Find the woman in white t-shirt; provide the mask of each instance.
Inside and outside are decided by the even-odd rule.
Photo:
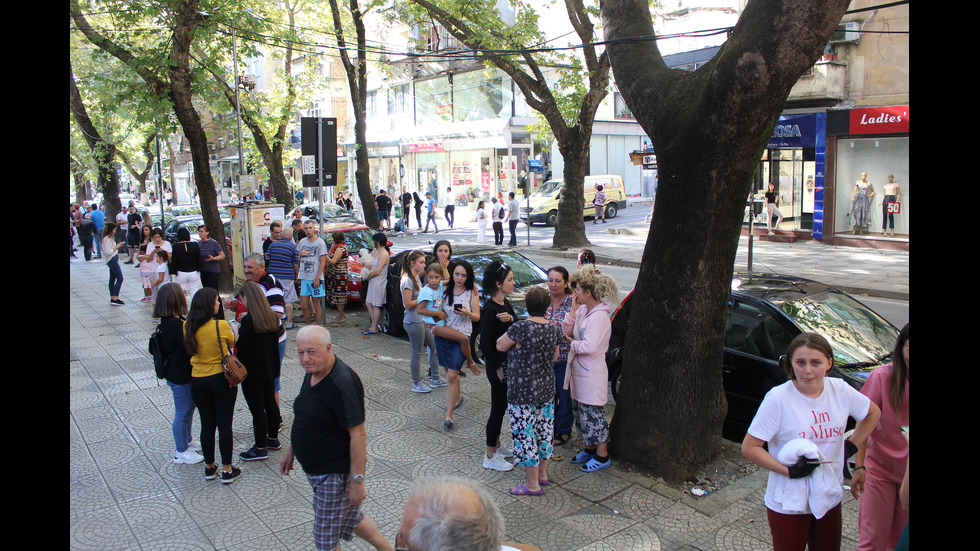
[[[807,545],[810,551],[840,550],[842,529],[841,510],[845,432],[848,416],[859,420],[850,441],[865,444],[880,416],[879,408],[841,378],[825,377],[833,365],[833,351],[826,339],[817,333],[803,333],[792,341],[781,363],[790,380],[771,389],[764,399],[743,440],[742,453],[748,459],[770,471],[765,498],[774,550],[803,550]],[[805,446],[812,443],[819,452],[821,462],[808,457],[777,459],[785,446]],[[794,488],[794,480],[807,479],[802,501]],[[813,504],[820,506],[820,511],[810,511]],[[796,442],[799,438],[810,442]],[[762,446],[768,442],[768,451]]]

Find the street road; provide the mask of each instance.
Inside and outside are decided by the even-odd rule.
[[[637,261],[641,258],[644,241],[643,237],[623,236],[611,236],[607,230],[614,228],[642,229],[647,226],[645,218],[650,212],[649,203],[632,206],[619,212],[616,218],[609,219],[607,224],[592,224],[592,220],[586,220],[585,225],[587,236],[595,245],[594,250],[601,255],[603,248],[597,241],[615,239],[616,244],[635,247],[635,257]],[[424,234],[420,233],[394,239],[394,250],[403,250],[407,248],[421,248],[429,251],[438,239],[448,239],[453,243],[476,243],[476,224],[468,220],[473,211],[457,208],[457,229],[446,232]],[[540,252],[537,248],[550,246],[554,233],[554,228],[539,224],[531,227],[530,236],[532,248],[528,249],[528,226],[522,223],[517,228],[518,246],[517,250],[543,268],[560,265],[573,272],[577,263],[572,259],[559,258]],[[900,329],[908,321],[908,301],[861,296],[854,296]],[[635,287],[638,269],[632,267],[603,265],[600,269],[614,278],[623,297]],[[488,230],[488,241],[492,244],[492,230]],[[509,241],[509,232],[505,229],[505,236]],[[735,269],[744,269],[743,265]],[[790,275],[807,275],[803,274],[785,274]]]

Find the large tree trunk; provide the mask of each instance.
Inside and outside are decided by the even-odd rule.
[[[678,480],[714,457],[720,448],[722,422],[727,411],[721,374],[726,308],[746,199],[757,163],[793,84],[816,60],[844,12],[849,0],[751,0],[728,41],[711,61],[694,73],[668,69],[653,41],[609,45],[615,79],[629,107],[653,141],[660,169],[656,207],[633,298],[633,311],[627,340],[645,345],[627,347],[619,399],[612,427],[612,453],[647,467],[666,477]],[[654,35],[646,0],[604,0],[602,10],[607,40]]]
[[[564,161],[563,174],[563,185],[558,207],[558,222],[555,227],[552,247],[559,249],[579,248],[590,245],[586,235],[583,220],[583,214],[585,206],[584,189],[584,181],[587,171],[588,156],[590,145],[590,139],[583,139],[581,128],[565,130],[563,138],[557,141]]]
[[[107,220],[114,221],[116,214],[120,211],[119,198],[119,185],[118,176],[114,167],[116,148],[115,144],[103,138],[86,111],[83,100],[75,82],[74,75],[70,61],[69,67],[70,73],[70,109],[75,120],[81,129],[90,148],[97,165],[98,172],[102,185],[104,208]]]
[[[364,215],[364,223],[371,228],[380,229],[380,222],[377,208],[371,188],[370,179],[369,156],[367,147],[366,130],[366,112],[363,108],[363,96],[360,110],[355,105],[355,136],[356,150],[355,155],[356,159],[355,182],[358,194],[361,201]]]
[[[335,32],[338,43],[340,56],[347,76],[350,95],[354,112],[355,128],[355,156],[357,164],[355,171],[355,186],[364,212],[364,223],[371,228],[380,229],[380,223],[377,208],[370,184],[370,172],[366,133],[366,106],[367,84],[366,33],[363,21],[363,14],[359,7],[357,0],[349,0],[349,9],[354,25],[357,46],[356,61],[352,61],[346,44],[344,28],[337,0],[330,0]]]
[[[224,247],[226,242],[223,226],[217,206],[217,195],[214,181],[210,169],[210,156],[208,148],[207,135],[200,118],[193,104],[193,80],[190,68],[190,54],[194,33],[202,17],[199,11],[199,0],[185,0],[180,4],[177,14],[177,20],[173,34],[174,43],[171,51],[170,88],[170,97],[173,102],[173,109],[189,143],[194,175],[203,217],[213,238]],[[222,261],[221,289],[230,290],[232,285],[229,259],[227,254],[226,259]]]

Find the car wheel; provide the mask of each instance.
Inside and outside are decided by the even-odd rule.
[[[381,308],[378,324],[380,331],[392,336],[399,336],[403,331],[401,325],[394,323],[394,315],[392,311],[392,307],[390,303],[385,303]]]
[[[605,218],[615,218],[617,214],[618,209],[616,203],[611,203],[606,205],[605,212]]]
[[[546,217],[546,224],[549,226],[555,226],[557,223],[558,214],[557,210],[551,210]]]
[[[610,374],[610,381],[611,391],[614,399],[618,401],[618,396],[619,388],[621,377],[621,365],[616,365],[618,366],[614,367]]]

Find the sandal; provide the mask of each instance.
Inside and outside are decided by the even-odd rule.
[[[562,434],[556,436],[553,441],[553,446],[560,446],[565,444],[570,441],[570,434]]]
[[[539,489],[538,491],[533,491],[529,489],[523,484],[519,484],[519,485],[509,491],[510,494],[520,496],[539,496],[544,494],[543,489]]]
[[[585,464],[581,466],[581,471],[589,473],[604,469],[611,467],[611,459],[607,459],[605,462],[601,462],[593,457]]]
[[[587,450],[582,450],[575,455],[571,462],[576,464],[580,463],[584,463],[590,460],[594,457],[594,453]]]
[[[362,330],[362,335],[368,336],[377,334],[376,332],[372,331],[369,329],[364,329],[366,330]]]
[[[539,480],[539,485],[543,487],[546,486],[547,486],[550,484],[550,480]]]

